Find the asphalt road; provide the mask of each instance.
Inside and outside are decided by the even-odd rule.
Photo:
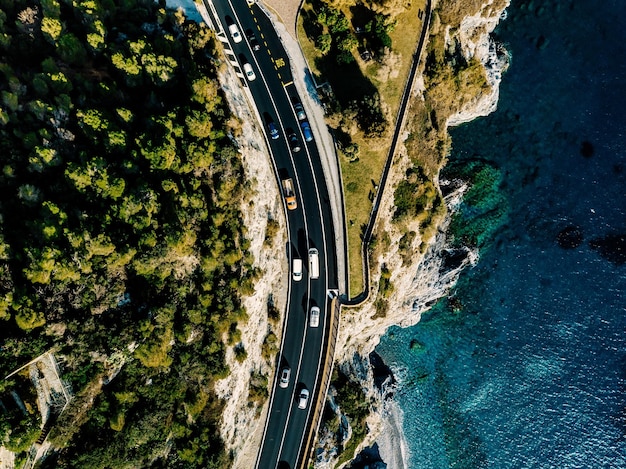
[[[212,6],[208,0],[204,0],[220,39],[228,39],[230,45],[225,44],[229,60],[238,62],[240,72],[245,62],[250,63],[256,76],[252,82],[242,77],[242,85],[248,86],[264,125],[278,185],[281,179],[291,177],[296,187],[298,209],[286,212],[289,240],[284,252],[285,260],[290,266],[292,257],[302,258],[306,273],[300,282],[290,281],[281,348],[277,361],[277,380],[281,368],[288,365],[291,369],[291,378],[287,388],[280,388],[275,379],[270,396],[270,407],[262,444],[257,461],[257,468],[294,468],[303,456],[303,437],[312,415],[311,403],[317,401],[317,394],[322,391],[318,385],[323,345],[328,329],[329,290],[336,290],[338,286],[337,276],[336,249],[328,193],[315,140],[305,143],[292,103],[294,99],[300,101],[293,83],[287,56],[268,18],[256,5],[251,6],[244,0],[215,0]],[[308,275],[308,249],[315,247],[319,250],[320,279],[310,279]],[[316,305],[321,308],[320,327],[309,328],[308,319],[310,307]],[[290,129],[295,132],[302,148],[300,152],[291,152],[286,139]],[[298,394],[303,387],[311,392],[307,409],[298,409]],[[261,46],[260,50],[252,51],[246,33],[247,29],[253,31]],[[271,139],[266,125],[271,119],[276,125],[281,136],[277,139]],[[235,43],[228,29],[230,24],[237,24],[242,38],[241,42]]]

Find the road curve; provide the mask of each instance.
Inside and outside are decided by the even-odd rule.
[[[314,135],[311,142],[306,141],[294,108],[294,102],[301,101],[293,84],[287,55],[269,20],[256,4],[249,5],[245,0],[222,0],[215,2],[204,0],[213,28],[224,45],[226,57],[241,77],[242,85],[247,86],[266,132],[266,140],[271,156],[277,183],[286,178],[293,179],[298,207],[294,210],[285,210],[289,237],[289,241],[285,247],[285,261],[292,265],[292,258],[303,259],[305,274],[301,281],[290,280],[281,348],[277,361],[277,371],[288,366],[292,372],[286,387],[278,386],[276,378],[272,384],[267,421],[265,426],[263,442],[256,463],[258,468],[295,467],[306,449],[303,441],[313,413],[312,403],[318,402],[321,389],[318,385],[330,318],[328,310],[330,304],[329,291],[337,291],[337,271],[333,223],[328,204],[328,192]],[[308,251],[314,247],[319,253],[319,278],[311,278],[308,266]],[[320,307],[320,327],[309,326],[309,315],[312,306]],[[305,409],[298,408],[298,396],[304,388],[311,393]],[[255,79],[247,80],[242,73],[244,63],[254,73]],[[250,31],[255,35],[260,46],[258,51],[251,48]],[[287,137],[293,133],[301,150],[296,151]],[[278,137],[273,139],[269,133],[269,121],[277,129]]]

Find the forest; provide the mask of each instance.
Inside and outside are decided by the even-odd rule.
[[[239,126],[228,110],[216,78],[220,61],[213,32],[152,0],[0,0],[0,313],[0,373],[4,376],[46,351],[55,353],[74,396],[47,436],[56,451],[43,462],[43,468],[229,467],[218,429],[222,405],[213,392],[214,381],[229,374],[223,362],[229,336],[237,337],[237,323],[247,318],[239,296],[252,290],[255,276],[239,209],[246,189],[239,154],[233,138]],[[32,417],[20,419],[0,411],[0,444],[22,450],[42,435],[33,429]],[[10,382],[2,382],[0,394],[10,392]]]

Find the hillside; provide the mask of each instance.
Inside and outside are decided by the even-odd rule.
[[[213,392],[213,382],[229,373],[224,363],[225,341],[243,358],[246,353],[238,339],[237,322],[247,317],[239,296],[251,291],[255,275],[239,209],[245,188],[240,156],[230,137],[239,130],[226,105],[216,78],[214,38],[208,29],[164,8],[164,4],[145,0],[0,0],[0,180],[0,319],[3,333],[0,345],[0,371],[3,377],[45,351],[54,351],[74,396],[47,437],[55,452],[46,459],[46,467],[226,467],[230,464],[217,430],[222,405]],[[17,464],[25,459],[25,450],[42,435],[37,409],[27,408],[23,414],[0,412],[0,442],[18,453]],[[0,398],[12,392],[13,382],[3,381]]]

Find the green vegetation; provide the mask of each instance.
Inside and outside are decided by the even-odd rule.
[[[264,241],[265,246],[271,246],[278,232],[280,227],[279,223],[275,219],[269,218],[267,222],[266,231]]]
[[[407,265],[412,257],[413,253],[411,249],[412,244],[417,234],[415,231],[406,231],[403,235],[399,241],[399,252],[402,258],[402,264],[403,266]]]
[[[328,84],[334,93],[325,86],[319,92],[327,101],[327,121],[339,145],[347,214],[350,280],[350,294],[354,296],[363,289],[362,276],[361,241],[369,216],[389,147],[388,130],[397,111],[410,64],[408,59],[415,50],[422,25],[416,21],[418,10],[424,10],[425,2],[413,2],[383,1],[335,0],[327,4],[314,0],[307,0],[304,4],[298,30],[301,45],[318,83]],[[424,83],[423,99],[414,99],[408,107],[406,128],[410,132],[405,144],[410,162],[404,178],[395,186],[392,220],[403,234],[399,242],[399,252],[405,265],[411,260],[416,239],[421,253],[425,252],[447,212],[437,181],[452,145],[446,128],[448,118],[489,88],[483,67],[476,58],[465,59],[457,35],[462,18],[478,12],[484,3],[480,0],[442,0],[436,3],[422,61],[420,65]],[[458,242],[480,245],[493,227],[502,221],[506,209],[501,200],[494,200],[492,194],[501,177],[495,168],[468,167],[462,178],[473,184],[465,202],[452,222],[451,230]],[[338,389],[337,402],[350,421],[355,433],[339,457],[339,463],[349,460],[362,437],[367,404],[357,383],[348,384],[335,373],[333,385]],[[353,95],[376,97],[387,127],[379,132],[368,132],[361,122],[358,107],[350,104]],[[374,302],[375,318],[385,316],[393,289],[388,269],[383,264],[380,268],[380,279]],[[389,234],[379,229],[373,236],[368,251],[373,259],[389,248]],[[324,428],[340,438],[341,424],[328,404],[323,415]],[[348,48],[342,46],[352,33],[359,40]],[[370,49],[374,60],[369,60],[354,53]],[[423,353],[423,344],[411,342],[411,351]],[[345,49],[350,49],[353,60],[346,60]],[[502,1],[498,0],[489,8],[500,9]],[[371,46],[378,39],[379,47]],[[363,34],[355,32],[361,26]],[[419,379],[428,376],[421,373]]]
[[[378,288],[377,297],[374,303],[376,312],[372,319],[375,319],[381,317],[385,317],[388,309],[388,302],[387,300],[394,290],[394,287],[390,280],[391,276],[391,272],[384,263],[381,267],[381,273]]]
[[[409,57],[414,53],[419,37],[421,24],[415,21],[419,9],[424,9],[425,1],[412,2],[409,6],[404,2],[393,0],[366,2],[354,0],[338,0],[330,2],[307,0],[303,5],[299,19],[298,31],[300,43],[318,83],[329,83],[319,90],[325,100],[328,112],[327,121],[332,129],[342,155],[340,159],[347,207],[350,281],[350,294],[355,295],[363,290],[362,274],[361,245],[363,229],[369,218],[373,200],[378,188],[378,181],[385,163],[390,142],[389,135],[394,123],[392,117],[397,112],[410,65]],[[364,60],[360,54],[367,51],[372,58]]]
[[[256,405],[256,408],[260,413],[263,402],[269,397],[268,386],[269,384],[267,375],[257,372],[253,372],[250,379],[248,395],[249,406]]]
[[[280,343],[277,337],[273,331],[270,331],[265,338],[262,347],[262,357],[269,363],[271,363],[271,360],[275,357],[278,352],[280,348]]]
[[[192,23],[151,0],[0,0],[0,217],[0,317],[4,340],[0,349],[0,372],[5,374],[52,347],[64,359],[64,369],[76,395],[48,436],[60,453],[46,461],[47,467],[229,467],[218,431],[222,403],[212,394],[213,383],[226,375],[223,338],[228,337],[239,360],[247,353],[237,337],[237,323],[247,318],[238,295],[250,289],[255,276],[239,210],[245,188],[240,159],[228,136],[232,119],[220,93],[212,56],[216,53],[213,35],[205,26]],[[10,434],[8,444],[22,452],[35,436],[27,423],[16,425],[17,413],[1,418],[24,431]]]
[[[11,379],[4,381],[0,389],[0,400],[3,409],[0,413],[0,441],[9,450],[18,453],[24,452],[37,440],[41,433],[41,417],[37,403],[37,396],[26,371],[13,376]]]
[[[359,382],[353,381],[335,366],[331,380],[331,386],[336,390],[335,401],[340,409],[341,413],[348,421],[352,430],[351,438],[343,445],[341,441],[341,435],[339,431],[340,425],[340,416],[334,413],[327,405],[323,415],[322,425],[338,437],[337,446],[339,456],[337,462],[337,466],[349,461],[354,458],[356,449],[363,440],[367,433],[367,429],[365,421],[369,413],[370,403],[366,398]]]
[[[406,179],[398,184],[394,196],[396,207],[393,220],[404,225],[407,221],[418,220],[420,239],[420,252],[424,253],[430,239],[436,234],[438,225],[446,213],[446,207],[434,181],[444,164],[451,145],[446,126],[447,119],[476,97],[489,90],[484,69],[476,58],[465,60],[455,34],[463,17],[478,11],[482,3],[478,1],[460,3],[449,0],[441,1],[432,14],[430,36],[427,47],[423,74],[425,87],[424,100],[414,100],[410,106],[408,126],[411,133],[405,144],[413,165],[406,173]],[[445,26],[450,26],[449,44],[444,37]],[[407,256],[403,253],[403,263]]]
[[[456,112],[471,99],[489,90],[484,69],[481,63],[474,57],[468,61],[463,55],[459,44],[453,42],[453,46],[445,45],[445,38],[439,34],[431,37],[428,49],[424,77],[431,111],[430,115],[431,123],[435,130],[445,130],[445,122],[449,116]]]
[[[338,0],[326,3],[320,0],[309,0],[304,3],[298,28],[300,42],[318,82],[331,85],[320,90],[326,100],[329,126],[333,129],[339,147],[345,158],[341,158],[347,211],[350,279],[350,293],[354,295],[362,290],[361,240],[378,187],[378,178],[386,161],[392,117],[396,113],[410,64],[408,59],[415,50],[420,32],[416,19],[419,10],[424,10],[426,2],[414,2],[409,6],[400,1],[361,2],[357,0]],[[421,242],[419,250],[424,253],[447,209],[434,182],[450,149],[450,141],[446,127],[447,119],[475,97],[489,89],[482,65],[474,58],[466,60],[455,36],[464,15],[477,13],[484,2],[473,0],[466,2],[442,0],[433,12],[423,71],[425,89],[424,100],[414,100],[410,105],[406,124],[410,132],[406,145],[412,166],[395,190],[396,209],[393,216],[401,231],[414,221],[418,222]],[[445,43],[445,26],[450,26],[450,43]],[[362,59],[358,53],[369,51],[373,60]],[[406,248],[402,255],[405,262],[411,257]],[[379,300],[377,309],[384,305]]]

